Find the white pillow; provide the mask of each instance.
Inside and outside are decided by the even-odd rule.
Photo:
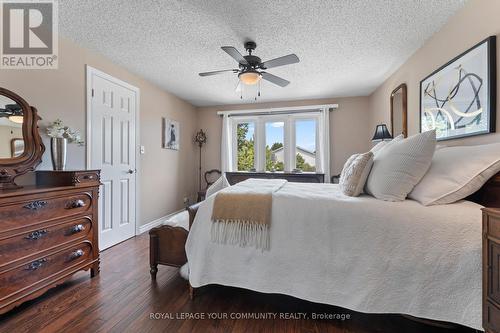
[[[374,146],[370,151],[371,152],[375,155],[379,152],[384,148],[388,146],[393,143],[400,141],[404,139],[404,136],[401,134],[395,138],[390,141],[381,141]]]
[[[389,201],[403,201],[429,169],[434,152],[436,143],[436,131],[432,130],[412,136],[397,142],[393,142],[382,150],[375,154],[373,166],[366,184],[366,191],[378,199]]]
[[[430,169],[409,195],[409,197],[420,202],[424,205],[435,205],[452,203],[467,197],[481,188],[487,180],[500,171],[500,143],[475,146],[462,146],[441,148],[435,152]]]
[[[172,216],[166,221],[162,224],[167,225],[174,227],[181,227],[185,229],[185,230],[189,230],[189,215],[187,210],[178,213]]]
[[[345,164],[341,173],[340,178],[339,184],[343,193],[348,196],[359,196],[363,190],[365,184],[373,163],[373,153],[371,152],[360,154],[355,154],[350,157]]]
[[[223,175],[217,179],[214,183],[207,188],[205,198],[207,198],[212,195],[227,187],[231,186],[230,185],[225,175]]]

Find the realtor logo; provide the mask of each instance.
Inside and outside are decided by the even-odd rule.
[[[55,0],[28,1],[24,0],[0,0],[1,7],[0,12],[1,23],[0,25],[1,51],[0,68],[7,69],[56,69],[58,64],[57,49],[58,42],[57,27],[57,4]]]

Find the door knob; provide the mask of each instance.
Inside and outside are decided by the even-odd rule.
[[[126,172],[129,174],[133,174],[135,171],[131,169],[130,169]]]

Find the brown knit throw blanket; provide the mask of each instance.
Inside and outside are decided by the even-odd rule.
[[[270,245],[269,232],[272,210],[272,197],[273,193],[279,190],[286,182],[286,180],[272,180],[250,179],[218,192],[215,198],[212,215],[212,222],[211,237],[213,242],[224,244],[239,245],[243,247],[248,246],[253,246],[264,250],[268,250]]]

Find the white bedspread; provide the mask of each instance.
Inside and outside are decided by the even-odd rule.
[[[449,205],[425,207],[415,201],[385,202],[363,195],[356,198],[343,196],[337,185],[288,183],[273,196],[270,251],[214,243],[210,242],[211,214],[214,196],[208,198],[200,207],[186,245],[190,273],[189,280],[193,287],[216,284],[239,287],[266,293],[282,293],[315,302],[330,304],[362,312],[375,313],[402,313],[424,318],[458,323],[481,330],[481,206],[465,201]]]

